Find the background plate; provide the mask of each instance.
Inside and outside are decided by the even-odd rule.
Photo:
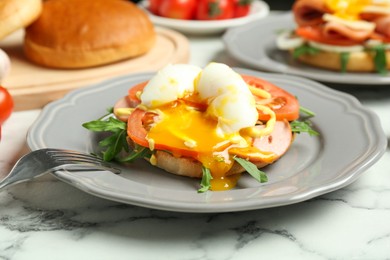
[[[306,134],[298,135],[288,152],[276,163],[265,168],[269,178],[269,183],[260,184],[247,175],[243,175],[235,189],[221,192],[208,192],[198,195],[199,180],[172,175],[154,167],[141,160],[129,166],[121,166],[122,172],[119,176],[103,172],[98,174],[57,172],[55,176],[82,190],[100,197],[125,203],[164,210],[190,212],[221,212],[257,209],[285,205],[303,201],[348,185],[381,157],[386,148],[386,139],[377,116],[364,108],[355,98],[347,94],[333,90],[313,81],[291,76],[266,74],[250,70],[235,69],[239,72],[264,78],[286,89],[299,98],[302,106],[309,108],[318,114],[312,121],[315,128],[322,134],[318,137],[311,137]],[[74,91],[63,98],[46,106],[29,131],[26,141],[32,150],[47,147],[64,148],[89,152],[95,151],[96,143],[95,137],[82,127],[82,123],[96,119],[107,113],[105,108],[112,107],[115,101],[125,95],[129,87],[151,78],[152,73],[130,75],[109,80],[99,84]]]
[[[167,27],[184,33],[201,35],[221,33],[227,29],[246,24],[246,23],[257,20],[261,19],[268,15],[269,11],[269,7],[267,3],[259,0],[256,0],[252,3],[249,15],[245,17],[240,18],[215,21],[184,20],[182,20],[167,18],[155,15],[148,11],[148,1],[142,1],[139,5],[148,13],[150,18],[155,25]]]
[[[328,82],[355,85],[379,85],[390,86],[390,76],[383,76],[376,73],[343,73],[317,68],[294,61],[288,53],[289,52],[278,50],[275,43],[276,41],[277,33],[283,30],[290,30],[296,27],[292,15],[290,12],[286,14],[273,14],[261,20],[249,23],[247,25],[227,30],[223,37],[223,41],[228,52],[235,59],[253,68],[273,72],[302,76],[324,82]]]

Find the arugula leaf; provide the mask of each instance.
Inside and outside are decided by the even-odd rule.
[[[140,146],[138,146],[133,149],[133,150],[129,155],[123,158],[117,158],[117,161],[122,162],[132,162],[139,158],[146,158],[144,157],[150,158],[150,157],[152,153],[148,148]]]
[[[202,167],[202,179],[200,184],[201,188],[199,190],[198,188],[198,193],[203,193],[209,190],[210,190],[211,186],[210,180],[213,179],[213,178],[209,169],[203,166]]]
[[[309,117],[313,117],[315,116],[315,112],[312,111],[307,108],[300,106],[300,112],[304,114]]]
[[[378,73],[383,74],[387,74],[388,70],[387,69],[386,50],[384,45],[382,44],[380,44],[369,48],[373,51],[375,52],[374,61],[375,67]]]
[[[347,70],[347,66],[349,59],[350,53],[346,52],[342,52],[341,54],[340,52],[340,60],[341,68],[341,72],[346,72]]]
[[[295,120],[290,123],[291,129],[291,131],[298,134],[304,132],[308,133],[311,136],[317,136],[320,134],[312,128],[312,125],[310,121],[308,120],[301,121],[297,120]]]
[[[109,132],[112,134],[99,142],[99,146],[107,148],[102,152],[103,156],[103,160],[108,161],[115,159],[118,154],[123,150],[128,152],[129,150],[126,138],[128,137],[126,131],[127,127],[126,123],[112,117],[110,117],[106,120],[95,120],[82,124],[82,126],[91,131],[96,132]]]
[[[127,126],[126,127],[126,123],[114,118],[115,117],[109,117],[108,120],[100,120],[102,119],[95,120],[82,124],[82,126],[91,131],[98,132],[108,131],[111,132],[116,132],[120,130],[126,130]]]
[[[317,54],[320,50],[317,48],[310,46],[306,44],[304,45],[302,45],[294,49],[293,54],[293,58],[295,59],[303,55],[307,55],[305,54],[312,55]]]
[[[238,163],[253,177],[259,182],[263,183],[268,181],[268,177],[267,177],[266,173],[258,169],[256,165],[249,161],[242,158],[241,158],[234,156],[234,160]]]

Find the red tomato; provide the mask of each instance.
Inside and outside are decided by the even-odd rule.
[[[149,8],[148,6],[149,11],[156,15],[159,15],[158,11],[159,7],[161,4],[163,0],[149,0]]]
[[[142,92],[144,88],[148,82],[149,81],[144,81],[146,82],[142,82],[132,87],[128,90],[128,97],[132,103],[136,104],[137,103],[141,103],[141,100],[139,99],[138,92],[140,91]]]
[[[245,82],[249,85],[259,88],[263,89],[270,93],[272,97],[269,103],[265,104],[267,106],[271,108],[275,112],[277,120],[282,120],[287,119],[285,120],[291,121],[295,120],[299,118],[299,114],[300,106],[298,101],[295,96],[284,90],[276,86],[269,82],[253,76],[243,75],[242,76]],[[265,121],[269,119],[269,115],[259,112],[259,120]]]
[[[0,87],[0,125],[10,116],[13,109],[13,105],[14,105],[12,97],[7,90],[7,89],[1,86]]]
[[[11,115],[13,108],[14,105],[12,97],[9,93],[4,87],[0,86],[0,140],[1,138],[1,124]]]
[[[305,27],[300,27],[296,29],[296,34],[300,36],[305,39],[321,43],[335,45],[344,46],[348,46],[360,44],[360,42],[355,41],[338,36],[339,37],[328,37],[322,34],[322,28],[319,26],[303,26]]]
[[[199,20],[217,20],[228,19],[233,18],[233,0],[199,0],[198,6],[196,12],[196,19]]]
[[[247,16],[248,15],[250,11],[250,7],[253,1],[254,0],[234,0],[234,13],[233,17],[235,18]]]
[[[176,19],[180,19],[189,20],[194,18],[197,1],[195,0],[162,0],[160,6],[158,10],[159,15],[164,17]]]

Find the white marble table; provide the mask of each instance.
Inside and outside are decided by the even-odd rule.
[[[16,185],[0,191],[0,260],[37,259],[170,259],[217,259],[221,260],[242,259],[390,259],[390,153],[389,148],[383,157],[354,183],[335,192],[301,203],[288,206],[244,212],[216,214],[194,214],[166,212],[122,204],[94,197],[55,179],[51,176],[43,176],[31,182]],[[25,140],[28,129],[41,110],[15,112],[3,127],[3,139],[0,145],[0,176],[6,172],[20,156],[28,151]],[[390,86],[375,88],[367,86],[367,88],[344,87],[340,89],[354,95],[368,108],[376,112],[380,117],[386,136],[390,138]],[[220,37],[207,38],[191,37],[191,63],[201,66],[205,65],[210,61],[224,62],[232,66],[241,66],[231,60],[224,51]]]

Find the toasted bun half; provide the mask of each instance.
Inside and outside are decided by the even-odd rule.
[[[35,20],[40,15],[42,8],[42,0],[0,0],[0,40],[18,29],[23,28],[27,26]]]
[[[185,176],[195,178],[202,178],[202,164],[194,159],[186,157],[175,157],[169,153],[164,151],[158,151],[155,153],[156,159],[156,166],[170,173],[181,176]],[[228,176],[241,173],[247,171],[243,167],[236,162],[235,161],[233,165],[230,169],[225,175]],[[262,168],[269,164],[265,162],[261,161],[256,161],[258,162],[253,162],[258,168]]]
[[[308,54],[299,56],[298,60],[306,64],[313,66],[336,71],[341,71],[340,53],[331,52],[324,52],[322,51],[315,54]],[[349,54],[348,62],[346,67],[346,71],[353,72],[372,72],[376,71],[374,60],[374,53],[363,51],[358,52],[353,52]],[[390,51],[386,51],[387,69],[390,70]]]
[[[134,57],[148,52],[154,45],[156,36],[153,25],[147,15],[143,11],[130,1],[116,0],[50,0],[44,2],[42,13],[36,21],[26,28],[24,47],[25,55],[32,61],[40,65],[57,68],[82,68],[102,65]]]

